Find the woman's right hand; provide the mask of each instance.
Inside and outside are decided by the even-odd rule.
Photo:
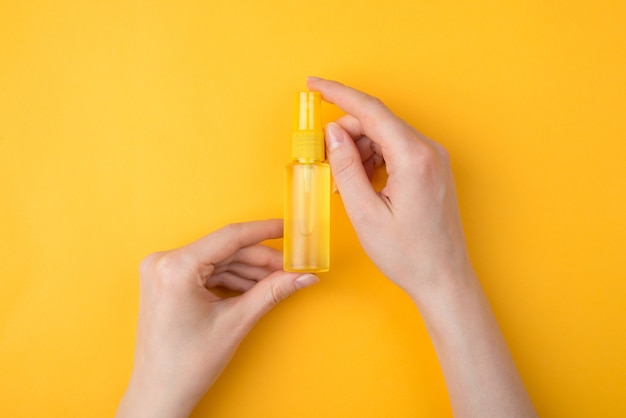
[[[434,288],[451,284],[460,277],[466,277],[471,270],[458,210],[454,181],[447,152],[442,146],[421,134],[395,115],[378,99],[334,81],[309,77],[308,82],[309,89],[321,92],[324,99],[345,111],[347,115],[326,126],[327,153],[337,187],[342,197],[346,211],[367,254],[382,272],[415,299]],[[369,180],[374,167],[385,163],[388,176],[387,184],[379,193],[374,190]]]
[[[312,78],[308,80],[309,89],[321,92],[324,99],[338,106],[348,114],[326,127],[326,137],[329,162],[348,215],[366,252],[382,272],[409,294],[421,312],[437,353],[446,382],[455,416],[535,417],[536,413],[517,371],[487,300],[470,264],[459,215],[453,177],[447,152],[442,146],[423,136],[397,117],[378,99],[333,81]],[[385,186],[378,194],[369,182],[373,168],[384,163],[389,177]]]

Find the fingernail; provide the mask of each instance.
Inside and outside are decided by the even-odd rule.
[[[315,76],[307,76],[306,80],[309,81],[318,81],[323,80],[323,78]]]
[[[332,179],[332,185],[331,189],[333,194],[338,194],[338,188],[336,183],[334,179]]]
[[[297,289],[301,289],[312,285],[318,283],[320,279],[316,276],[311,274],[306,274],[299,277],[295,280],[294,284]]]
[[[340,127],[336,123],[332,122],[326,126],[326,134],[327,144],[329,152],[335,149],[340,146],[344,139],[343,134]]]

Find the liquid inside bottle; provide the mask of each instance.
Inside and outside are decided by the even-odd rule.
[[[327,163],[296,163],[286,166],[286,183],[284,229],[284,269],[288,271],[303,272],[323,272],[329,270],[330,225],[330,169]]]

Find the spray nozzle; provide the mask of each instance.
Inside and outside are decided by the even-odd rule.
[[[296,92],[295,101],[294,123],[292,141],[292,159],[300,161],[321,162],[325,160],[324,135],[321,120],[321,94],[317,92],[307,92]]]

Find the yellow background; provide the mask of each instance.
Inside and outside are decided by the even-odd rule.
[[[288,162],[293,92],[304,88],[306,74],[334,78],[381,97],[395,112],[450,150],[471,255],[539,415],[569,417],[624,417],[626,411],[626,3],[622,1],[458,1],[368,0],[168,1],[4,1],[0,10],[0,417],[112,417],[131,371],[138,296],[137,264],[149,252],[179,246],[230,222],[282,216],[282,167]],[[332,197],[332,269],[317,286],[295,295],[266,316],[246,339],[228,369],[197,408],[196,417],[402,417],[451,415],[441,373],[420,316],[406,296],[382,277],[361,250],[337,196]],[[330,105],[325,108],[327,122],[341,113]]]

